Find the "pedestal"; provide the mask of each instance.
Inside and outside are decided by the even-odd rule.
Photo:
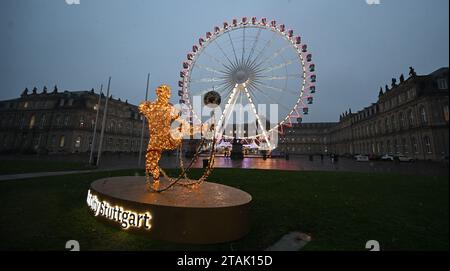
[[[240,239],[250,231],[250,210],[252,198],[247,192],[231,187],[206,181],[194,189],[178,186],[161,193],[150,192],[146,189],[145,178],[140,176],[125,176],[123,177],[114,177],[96,180],[91,184],[87,200],[90,212],[99,220],[121,229],[142,233],[152,238],[162,240],[180,243],[205,244],[228,242]],[[161,186],[166,186],[168,182],[161,178]]]

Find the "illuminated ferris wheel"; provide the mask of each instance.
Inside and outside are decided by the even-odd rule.
[[[221,115],[217,117],[216,128],[217,141],[235,138],[255,142],[260,146],[264,145],[270,149],[274,148],[273,140],[277,133],[283,132],[284,127],[291,126],[293,119],[302,119],[304,115],[308,114],[308,105],[313,103],[313,95],[316,90],[316,81],[315,66],[312,62],[312,56],[307,50],[307,45],[303,43],[300,36],[294,35],[294,31],[273,20],[268,22],[266,18],[259,20],[254,16],[250,21],[245,16],[241,20],[233,19],[231,23],[225,22],[221,27],[215,26],[212,32],[207,32],[205,37],[201,37],[198,42],[187,55],[187,60],[183,62],[183,68],[180,73],[179,89],[180,103],[186,104],[194,118],[202,122],[206,119],[195,107],[195,99],[203,101],[206,95],[219,94],[222,101],[221,106]],[[244,128],[228,127],[233,114],[239,114],[238,110],[246,110],[246,118]]]

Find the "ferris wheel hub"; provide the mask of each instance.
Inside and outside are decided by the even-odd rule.
[[[247,71],[243,69],[238,69],[233,75],[233,81],[237,84],[242,84],[248,81],[249,80],[249,76]]]

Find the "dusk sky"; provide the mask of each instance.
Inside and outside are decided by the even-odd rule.
[[[305,122],[337,121],[340,114],[349,108],[356,111],[376,101],[380,85],[390,84],[392,77],[398,78],[401,73],[408,74],[408,66],[414,66],[418,74],[427,74],[449,65],[449,0],[381,0],[379,5],[368,5],[365,0],[297,0],[245,1],[233,0],[223,1],[207,0],[177,1],[173,0],[155,1],[133,0],[81,0],[79,5],[68,5],[65,0],[5,0],[0,2],[0,83],[0,100],[17,98],[26,86],[31,90],[35,86],[41,91],[44,86],[50,89],[56,84],[60,90],[98,90],[101,84],[106,85],[108,76],[112,76],[111,92],[113,96],[136,104],[144,99],[147,73],[150,73],[151,100],[154,98],[154,88],[163,83],[171,85],[175,91],[182,62],[200,36],[226,21],[247,16],[274,18],[297,32],[308,45],[316,63],[318,79],[316,99]]]

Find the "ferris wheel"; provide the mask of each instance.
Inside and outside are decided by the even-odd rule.
[[[212,93],[221,97],[221,115],[217,117],[216,134],[218,141],[235,138],[243,140],[256,142],[260,147],[264,145],[269,149],[273,149],[276,144],[274,140],[278,133],[283,133],[285,127],[292,126],[293,120],[301,121],[304,115],[309,113],[308,105],[313,103],[313,95],[316,91],[316,81],[315,66],[312,62],[312,56],[307,50],[307,45],[303,43],[300,36],[294,35],[294,31],[286,28],[284,24],[279,24],[274,20],[268,22],[266,18],[258,20],[255,16],[249,20],[245,16],[241,20],[233,19],[231,23],[225,22],[220,26],[216,26],[203,37],[199,38],[198,42],[187,55],[187,59],[183,63],[183,68],[180,73],[179,89],[180,103],[185,104],[189,110],[192,118],[203,122],[205,118],[195,105],[196,100],[202,101]],[[244,125],[232,125],[230,119],[244,117],[239,123]]]

